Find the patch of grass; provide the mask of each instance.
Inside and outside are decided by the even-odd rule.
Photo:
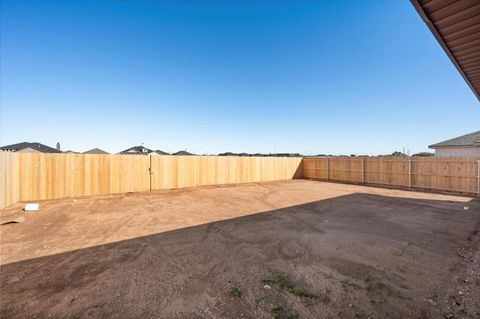
[[[318,295],[308,291],[306,289],[302,288],[294,287],[290,287],[292,288],[287,288],[287,291],[294,295],[301,297],[312,299],[317,299],[318,297]]]
[[[368,291],[372,291],[374,288],[374,284],[372,280],[370,280],[372,279],[368,277],[363,280],[363,285],[364,289]]]
[[[235,286],[231,287],[230,287],[228,291],[231,296],[239,298],[243,295],[243,291],[241,287]]]
[[[391,296],[393,292],[391,288],[382,282],[377,280],[373,280],[372,278],[368,277],[363,280],[363,288],[369,292],[380,291],[378,292],[382,291],[384,292],[389,296]]]
[[[263,279],[262,282],[264,284],[273,285],[277,285],[282,289],[286,288],[293,287],[293,286],[290,281],[288,275],[284,274],[273,274]]]
[[[262,282],[263,284],[274,285],[278,286],[279,288],[287,290],[290,293],[294,295],[299,297],[306,298],[314,300],[314,299],[318,299],[318,295],[307,290],[303,288],[295,287],[291,282],[287,274],[276,273],[278,274],[273,274],[263,279]]]
[[[386,288],[386,286],[384,283],[380,281],[376,281],[368,277],[363,280],[363,286],[365,290],[370,291],[377,290],[381,290]]]
[[[299,318],[299,314],[293,309],[291,309],[287,307],[279,305],[272,307],[271,312],[273,315],[275,319],[295,319]]]
[[[263,297],[259,297],[255,299],[255,303],[257,307],[260,306],[266,305],[265,304],[265,297],[261,296]]]

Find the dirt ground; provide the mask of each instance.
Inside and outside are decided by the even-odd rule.
[[[480,202],[471,198],[299,180],[284,182],[203,188],[47,201],[40,202],[40,211],[33,213],[22,212],[22,203],[1,211],[0,217],[20,215],[26,218],[25,222],[0,226],[0,318],[352,318],[479,318],[480,312]]]

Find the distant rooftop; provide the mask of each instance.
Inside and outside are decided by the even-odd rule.
[[[154,151],[141,145],[139,146],[134,146],[125,150],[120,152],[119,154],[142,154],[146,155],[153,152]]]
[[[40,143],[36,142],[20,142],[22,143],[18,143],[4,146],[0,147],[0,150],[17,152],[25,149],[30,148],[40,152],[47,153],[62,153],[56,149]]]
[[[93,149],[83,152],[83,154],[109,154],[109,153],[101,149],[97,148],[93,148]]]
[[[458,146],[469,147],[476,146],[480,147],[480,131],[475,132],[464,135],[451,139],[431,145],[428,147],[431,148],[450,147],[454,146]]]
[[[167,152],[165,152],[161,150],[155,150],[154,152],[160,155],[169,155],[169,153]]]
[[[171,154],[174,155],[186,156],[193,155],[193,154],[188,152],[184,150],[180,150],[182,151],[179,151],[175,153]]]

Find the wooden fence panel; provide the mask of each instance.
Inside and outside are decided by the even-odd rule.
[[[334,181],[362,182],[362,159],[354,158],[330,158],[329,161],[328,179]]]
[[[150,183],[148,171],[149,165],[148,157],[143,156],[99,155],[19,153],[17,154],[19,166],[19,200],[23,201],[35,199],[44,199],[120,193],[150,190]]]
[[[6,207],[15,203],[19,200],[20,196],[19,191],[19,167],[18,154],[13,153],[9,152],[0,152],[0,209]]]
[[[478,163],[476,158],[436,158],[433,162],[429,163],[429,167],[426,169],[427,164],[423,161],[424,170],[421,176],[424,182],[429,180],[430,188],[447,191],[453,191],[467,193],[473,193],[478,192]]]
[[[316,178],[315,171],[316,163],[321,161],[321,158],[304,158],[303,161],[303,168],[304,176],[309,176],[309,178]]]
[[[301,177],[301,158],[191,156],[97,155],[73,154],[14,153],[8,152],[0,152],[0,184],[3,189],[0,195],[0,209],[19,201],[24,201],[109,194],[210,185],[286,180]]]
[[[390,157],[388,158],[364,158],[365,165],[364,170],[365,177],[364,182],[368,184],[374,184],[394,186],[409,186],[409,164],[407,158]]]
[[[18,176],[19,196],[19,201],[28,200],[29,198],[46,199],[54,196],[65,197],[69,195],[69,191],[65,187],[65,179],[69,177],[65,175],[66,161],[56,161],[60,155],[56,154],[18,153],[17,156],[19,164]]]
[[[348,182],[419,189],[424,190],[445,191],[469,194],[479,194],[478,162],[480,158],[441,158],[431,157],[427,158],[413,157],[376,157],[352,158],[321,157],[317,158],[304,158],[304,177],[308,178],[341,182]]]
[[[435,185],[433,176],[434,162],[432,159],[426,158],[416,158],[412,160],[412,167],[411,171],[412,177],[412,187],[429,189],[433,189]]]
[[[279,180],[285,180],[302,177],[298,175],[299,166],[301,165],[302,158],[260,157],[239,157],[227,156],[223,157],[215,156],[151,156],[151,169],[152,173],[151,182],[151,189],[153,190],[210,185],[233,184],[237,183],[260,182]]]
[[[0,208],[22,201],[120,193],[197,186],[285,180],[301,177],[333,181],[404,187],[474,194],[478,194],[478,158],[416,158],[394,157],[336,158],[332,157],[312,158],[292,158],[268,157],[173,156],[101,155],[24,153],[0,152],[0,185],[4,189],[0,194]]]
[[[147,191],[150,189],[150,173],[149,175],[150,160],[148,156],[124,155],[101,155],[104,156],[110,156],[110,194]],[[100,156],[98,155],[90,155],[93,156]]]
[[[328,180],[329,177],[328,172],[329,158],[318,157],[320,158],[303,158],[303,175],[309,177],[307,178],[312,178],[322,180]]]
[[[315,162],[315,173],[317,177],[317,178],[329,180],[329,167],[330,166],[329,159],[327,158],[325,158]]]

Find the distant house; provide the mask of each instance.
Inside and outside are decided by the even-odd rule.
[[[185,150],[183,150],[172,154],[172,155],[183,156],[190,156],[195,154],[190,153]]]
[[[149,154],[152,155],[171,155],[168,153],[160,150],[156,150],[151,153]]]
[[[448,140],[431,145],[428,147],[435,150],[435,156],[440,157],[480,157],[480,130],[475,132],[471,133]]]
[[[83,152],[83,154],[99,154],[97,155],[104,154],[109,154],[109,153],[101,149],[97,148],[93,148],[93,149]]]
[[[130,148],[120,152],[117,154],[129,155],[127,154],[138,155],[147,155],[153,152],[155,152],[154,151],[150,149],[140,145],[141,146],[134,146]]]
[[[129,154],[138,155],[169,155],[169,153],[159,150],[152,150],[143,146],[136,146],[132,147],[117,154],[121,154],[125,155]]]
[[[247,153],[237,153],[229,152],[225,152],[223,153],[219,153],[218,156],[231,156],[250,157],[300,157],[304,156],[298,153],[274,153],[276,154],[271,153],[267,154],[257,153],[253,154]]]
[[[8,145],[0,147],[1,152],[2,151],[19,152],[24,152],[24,153],[28,152],[41,153],[61,153],[60,149],[60,145],[61,144],[57,143],[57,148],[53,148],[43,144],[36,142],[28,143],[30,142],[22,142],[16,144]]]

